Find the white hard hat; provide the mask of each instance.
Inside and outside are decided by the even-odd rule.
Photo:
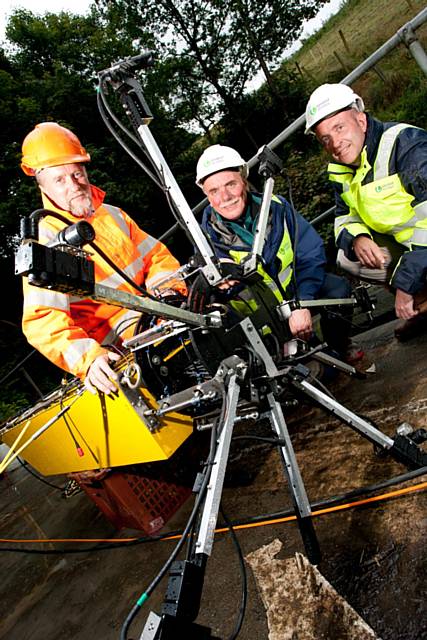
[[[306,126],[305,133],[311,132],[314,125],[325,118],[334,114],[352,105],[360,112],[364,112],[364,104],[362,98],[358,95],[349,87],[343,84],[323,84],[316,89],[311,95],[306,108]]]
[[[239,168],[242,176],[246,178],[248,175],[248,168],[246,163],[237,151],[230,147],[216,144],[205,149],[198,161],[196,172],[196,184],[202,188],[203,181],[210,175],[217,172],[228,169]]]

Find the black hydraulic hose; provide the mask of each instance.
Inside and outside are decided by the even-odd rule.
[[[330,507],[337,506],[352,499],[366,496],[389,487],[409,481],[423,475],[427,474],[427,466],[420,468],[378,483],[350,491],[344,494],[334,496],[309,503],[312,511]],[[261,522],[266,519],[271,520],[280,519],[295,515],[295,512],[293,508],[269,514],[263,514],[259,516],[255,516],[249,519],[236,521],[232,521],[233,526],[237,526]]]
[[[134,546],[146,543],[151,543],[183,535],[183,530],[176,530],[154,536],[144,536],[131,540],[114,543],[104,543],[86,548],[73,548],[51,549],[42,550],[38,549],[6,547],[0,547],[0,552],[22,553],[40,555],[63,555],[112,550],[118,548]],[[355,498],[366,496],[389,487],[409,481],[423,475],[427,474],[427,465],[419,469],[413,470],[384,481],[345,493],[316,501],[310,503],[311,509],[316,510],[339,505]],[[258,516],[253,516],[249,518],[230,521],[234,527],[251,524],[255,524],[267,520],[279,520],[283,518],[295,515],[295,510],[291,508],[283,511],[266,514],[262,514]]]
[[[158,300],[156,297],[151,294],[144,288],[134,282],[125,272],[118,268],[110,258],[92,241],[89,244],[107,263],[109,266],[129,284],[133,287],[137,289],[143,296],[155,301]]]
[[[163,191],[165,191],[157,167],[154,167],[157,174],[157,177],[142,161],[120,137],[108,120],[107,114],[135,144],[141,147],[140,141],[126,128],[114,114],[110,108],[104,94],[102,87],[100,86],[97,95],[97,104],[102,120],[110,132],[118,143],[143,170],[154,183]]]
[[[104,76],[101,76],[99,84],[97,94],[102,104],[98,103],[98,107],[101,106],[105,110],[104,115],[108,114],[111,119],[121,130],[124,133],[138,146],[140,146],[140,141],[120,120],[114,113],[110,107],[107,100],[103,85],[103,80]],[[110,124],[106,122],[103,117],[105,124]]]
[[[62,492],[63,488],[59,486],[49,482],[39,475],[32,470],[28,465],[28,463],[24,462],[18,455],[17,459],[18,461],[21,465],[28,473],[41,482],[46,485]]]
[[[123,124],[111,109],[105,96],[103,85],[103,77],[101,77],[99,83],[97,95],[97,104],[102,119],[108,129],[119,144],[153,181],[162,191],[166,197],[167,202],[170,209],[179,226],[182,227],[182,222],[178,217],[171,199],[169,190],[166,185],[162,173],[152,160],[149,155],[145,150],[140,140],[133,135]],[[154,172],[150,170],[120,137],[108,120],[107,114],[115,124],[138,146],[151,162]]]
[[[247,587],[247,576],[246,567],[243,555],[242,550],[232,524],[223,510],[222,506],[220,506],[220,512],[224,521],[230,532],[230,534],[238,556],[242,583],[241,592],[241,600],[239,610],[239,614],[232,632],[228,639],[229,640],[235,640],[240,632],[243,622],[246,610],[248,590]]]

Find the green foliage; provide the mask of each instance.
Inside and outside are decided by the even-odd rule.
[[[176,100],[172,106],[180,116],[192,114],[192,121],[206,132],[223,113],[247,134],[241,120],[240,102],[248,83],[259,70],[263,71],[272,94],[278,96],[280,92],[271,74],[286,48],[300,35],[304,21],[314,16],[326,0],[306,0],[300,3],[293,0],[261,0],[255,4],[247,0],[217,0],[207,3],[200,0],[115,0],[98,0],[97,6],[105,20],[115,20],[118,14],[122,20],[122,30],[137,32],[138,27],[149,31],[155,41],[159,56],[169,67]],[[169,104],[169,114],[175,113]]]
[[[0,389],[0,422],[9,419],[23,410],[31,406],[40,399],[40,394],[47,394],[59,385],[62,376],[61,372],[27,344],[18,324],[5,319],[4,314],[0,321],[0,378],[1,382]],[[6,299],[13,301],[13,293],[8,291],[10,284],[15,281],[10,273],[4,294]]]
[[[383,120],[407,122],[427,129],[427,115],[425,107],[427,96],[427,87],[425,77],[420,69],[414,66],[412,61],[408,60],[407,65],[396,64],[389,67],[384,63],[383,67],[387,75],[387,83],[383,83],[378,77],[372,79],[366,99],[370,111],[378,118]],[[408,75],[408,68],[412,66],[411,73]]]
[[[0,423],[2,423],[18,414],[28,407],[30,406],[26,397],[25,394],[16,389],[9,389],[6,394],[2,391],[0,391]]]
[[[91,153],[90,175],[92,180],[108,190],[108,198],[125,209],[154,234],[159,221],[158,208],[167,209],[165,197],[149,180],[141,177],[141,170],[119,147],[103,124],[97,110],[95,89],[97,72],[110,66],[112,61],[136,54],[130,34],[116,33],[113,23],[106,22],[94,9],[86,18],[63,13],[35,17],[30,11],[18,10],[11,17],[7,30],[9,40],[13,46],[10,53],[3,58],[0,80],[0,113],[9,126],[0,132],[0,168],[2,175],[0,190],[0,227],[6,240],[2,248],[4,254],[10,256],[14,246],[14,237],[18,229],[18,217],[38,207],[40,202],[36,186],[18,170],[21,141],[37,122],[54,120],[74,130]],[[179,130],[175,122],[165,117],[160,90],[166,90],[168,69],[159,67],[146,77],[146,94],[149,102],[153,101],[156,120],[153,129],[160,145],[173,150],[171,164],[191,142],[194,136],[183,129]],[[117,115],[125,120],[125,126],[129,126],[121,106],[113,101]],[[139,31],[139,43],[151,44],[151,40]],[[164,231],[171,220],[171,216],[166,215]],[[168,102],[167,92],[163,101]]]

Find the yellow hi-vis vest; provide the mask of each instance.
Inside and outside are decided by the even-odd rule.
[[[366,146],[362,151],[360,164],[356,171],[350,167],[332,163],[328,165],[329,180],[341,184],[343,189],[341,197],[349,208],[349,213],[335,218],[335,239],[344,228],[354,237],[361,234],[371,235],[370,230],[393,236],[396,241],[411,250],[412,245],[427,246],[427,206],[424,202],[412,208],[411,203],[414,197],[405,190],[397,173],[390,175],[389,170],[390,159],[396,139],[400,132],[411,125],[400,123],[387,129],[381,137],[373,169],[373,181],[366,184],[362,184],[371,167],[367,159]]]
[[[283,222],[283,234],[279,249],[276,256],[280,259],[280,269],[278,275],[278,279],[284,291],[287,289],[292,277],[292,267],[294,255],[291,238],[287,226],[285,216]],[[260,263],[257,266],[257,271],[262,277],[264,282],[273,292],[279,302],[283,302],[283,297],[279,288],[276,283],[266,271]],[[251,296],[249,290],[245,289],[238,295],[244,301],[244,305],[249,305],[250,310],[254,310],[255,303]],[[239,251],[231,249],[229,253],[235,262],[240,264],[250,253],[247,251]],[[245,313],[245,308],[235,301],[232,302],[233,307],[238,308]],[[282,204],[281,200],[273,194],[272,201]]]

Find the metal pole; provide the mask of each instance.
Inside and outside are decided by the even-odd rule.
[[[410,22],[398,31],[398,35],[410,51],[415,60],[425,75],[427,76],[427,56],[412,27]]]
[[[313,219],[311,222],[311,225],[314,226],[319,223],[322,222],[332,216],[335,211],[336,206],[332,206],[327,210]]]
[[[360,77],[366,72],[372,68],[383,58],[387,55],[403,41],[406,42],[401,34],[408,34],[414,31],[427,21],[427,8],[424,8],[411,20],[407,23],[385,43],[370,56],[345,77],[340,83],[349,85]],[[271,141],[266,145],[270,148],[273,149],[284,141],[301,128],[305,123],[305,114],[302,114]],[[427,75],[427,56],[416,38],[414,33],[414,39],[407,45],[415,59],[425,74]],[[205,208],[208,202],[207,197],[192,209],[194,216]],[[179,225],[175,225],[159,238],[164,240],[171,236],[177,230]],[[258,155],[254,155],[248,162],[249,169],[258,163]]]
[[[402,39],[398,32],[359,65],[342,80],[340,83],[348,85],[356,80],[388,54],[401,43]],[[267,147],[274,148],[286,139],[298,129],[305,124],[305,114],[303,114],[269,143]],[[410,21],[398,31],[412,29],[414,30],[423,24],[427,19],[427,8],[425,8]],[[253,156],[248,164],[249,168],[257,162],[257,156]]]
[[[175,205],[177,211],[181,219],[185,223],[186,229],[191,229],[191,239],[194,240],[205,263],[202,270],[207,280],[212,284],[218,283],[222,278],[215,264],[215,255],[211,246],[207,240],[193,214],[175,178],[149,129],[148,125],[143,124],[138,127],[139,136],[158,170],[162,174],[166,188]]]

